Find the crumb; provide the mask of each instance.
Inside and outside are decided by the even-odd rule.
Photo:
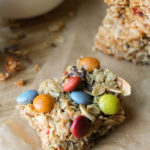
[[[28,51],[24,49],[20,49],[19,45],[15,44],[17,45],[12,45],[4,48],[4,51],[7,56],[10,56],[22,59],[27,61],[31,63],[32,62],[30,58],[29,57],[29,52]]]
[[[68,16],[71,17],[75,16],[76,12],[75,14],[75,11],[72,11],[68,13]]]
[[[9,19],[9,27],[12,29],[16,29],[21,27],[21,23],[15,20],[11,19],[10,21]]]
[[[54,43],[50,43],[50,46],[52,47],[56,47],[58,46]]]
[[[10,55],[15,51],[18,50],[19,46],[20,45],[15,44],[17,45],[12,45],[5,47],[4,46],[4,50],[5,54]]]
[[[49,26],[48,29],[50,32],[57,32],[61,30],[65,25],[65,23],[61,21],[60,21],[56,22],[56,23]]]
[[[56,43],[64,43],[64,41],[65,41],[63,36],[58,36],[55,40]]]
[[[15,85],[16,85],[20,87],[24,86],[25,84],[25,80],[21,79],[19,79],[16,83],[15,81]]]
[[[37,72],[41,69],[40,68],[39,65],[35,65],[34,68]]]
[[[14,57],[10,56],[11,57],[7,57],[6,60],[6,68],[9,74],[10,73],[15,73],[20,71],[24,69],[21,63],[20,59],[18,59]]]
[[[10,38],[13,40],[20,40],[25,38],[26,37],[25,33],[21,32],[14,34],[10,34],[9,37]]]
[[[0,81],[4,81],[9,77],[9,73],[5,73],[1,72],[0,75]]]

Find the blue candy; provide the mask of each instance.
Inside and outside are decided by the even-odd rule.
[[[88,104],[92,103],[92,99],[91,96],[86,93],[85,93],[81,91],[75,91],[71,92],[71,98],[75,103],[80,104]]]
[[[33,90],[28,90],[24,92],[18,96],[16,100],[18,104],[22,104],[23,105],[27,104],[32,103],[34,98],[38,95],[37,91]]]

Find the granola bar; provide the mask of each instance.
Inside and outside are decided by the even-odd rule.
[[[105,4],[106,3],[111,6],[117,5],[120,6],[129,6],[129,4],[130,0],[105,0]]]
[[[84,57],[77,61],[77,66],[68,66],[63,76],[59,79],[54,78],[45,80],[41,85],[38,91],[33,90],[27,91],[19,96],[17,99],[17,107],[20,111],[23,118],[27,119],[30,123],[32,127],[36,130],[41,139],[44,150],[87,150],[94,146],[97,139],[105,135],[114,128],[122,123],[125,119],[124,109],[122,105],[121,96],[127,96],[131,94],[131,87],[126,81],[121,78],[116,76],[113,72],[108,69],[103,69],[97,59],[90,57]],[[51,104],[46,101],[49,96]],[[45,111],[50,108],[50,111]],[[38,104],[37,101],[41,101]]]
[[[150,20],[150,3],[149,3],[150,1],[148,0],[105,0],[106,3],[111,6],[115,6],[124,7],[122,8],[128,7],[132,8],[136,15],[137,14],[144,15],[146,17]]]
[[[143,6],[147,7],[150,6],[149,1],[150,0],[105,0],[106,3],[111,6],[117,5],[122,6],[129,6],[134,7],[137,6],[135,7],[139,6]]]
[[[103,27],[110,31],[112,36],[116,38],[119,37],[125,39],[125,40],[128,39],[138,38],[141,37],[146,34],[148,37],[150,34],[150,23],[148,19],[143,16],[135,15],[133,10],[130,8],[129,7],[123,8],[117,6],[113,6],[108,9],[107,8],[107,13],[103,21]]]
[[[133,14],[132,9],[128,8],[130,7],[123,8],[115,6],[111,6],[107,11],[107,14],[103,22],[103,26],[100,26],[99,30],[96,37],[95,44],[95,48],[101,50],[105,53],[109,55],[113,55],[118,58],[122,58],[126,59],[135,63],[139,63],[150,64],[150,36],[149,31],[150,33],[150,28],[149,24],[145,18],[141,17],[137,17]]]

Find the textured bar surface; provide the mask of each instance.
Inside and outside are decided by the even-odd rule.
[[[121,124],[125,119],[124,111],[122,106],[117,114],[113,115],[104,115],[100,110],[98,104],[99,97],[107,93],[115,95],[119,100],[122,104],[120,96],[126,96],[130,95],[131,91],[131,87],[126,81],[121,78],[116,76],[113,72],[107,69],[95,69],[91,72],[88,72],[84,69],[80,67],[77,62],[77,66],[68,66],[66,70],[68,72],[62,76],[61,80],[55,79],[57,78],[52,79],[48,79],[43,82],[40,87],[38,93],[49,94],[54,98],[56,102],[53,109],[50,113],[39,113],[34,109],[33,104],[21,105],[17,105],[17,108],[21,111],[21,116],[29,121],[31,126],[36,130],[41,139],[44,150],[86,150],[94,146],[96,141],[101,137],[102,137],[117,126]],[[70,92],[63,92],[62,86],[67,79],[72,76],[78,76],[82,78],[82,83],[79,88],[79,89],[92,96],[92,104],[84,105],[79,105],[72,101],[70,97]],[[71,129],[71,125],[74,119],[80,115],[86,116],[90,120],[91,124],[90,130],[89,130],[88,134],[81,138],[75,138],[72,134]]]
[[[118,58],[123,58],[127,60],[132,61],[135,63],[139,63],[150,64],[150,30],[149,21],[142,16],[136,15],[134,15],[133,11],[129,7],[123,8],[115,6],[111,6],[107,11],[107,14],[103,22],[103,26],[100,26],[99,30],[96,37],[95,44],[95,48],[101,50],[105,53],[109,55],[113,55]]]

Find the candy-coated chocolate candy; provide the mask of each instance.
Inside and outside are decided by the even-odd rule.
[[[92,103],[92,99],[91,96],[84,92],[80,91],[75,91],[71,92],[71,96],[70,94],[72,100],[76,103],[79,104],[91,104]]]
[[[51,112],[52,108],[53,109],[55,102],[55,101],[50,95],[46,94],[41,94],[35,98],[33,102],[33,105],[36,110],[41,113],[46,113]]]
[[[104,114],[110,115],[114,115],[115,114],[119,111],[120,107],[120,103],[118,98],[115,96],[110,94],[106,94],[102,96],[101,96],[99,100],[99,106],[101,110]]]
[[[25,105],[26,104],[32,103],[34,98],[38,95],[37,91],[33,90],[28,90],[24,92],[17,97],[16,102],[19,104]]]
[[[69,92],[74,90],[79,86],[81,82],[81,78],[77,76],[73,76],[73,77],[68,78],[66,82],[64,83],[63,87],[64,91]]]
[[[94,70],[95,68],[99,69],[100,67],[100,63],[98,59],[91,57],[86,57],[82,58],[79,62],[79,66],[81,66],[85,69],[90,72]]]
[[[84,136],[88,133],[90,126],[90,122],[86,117],[82,116],[78,116],[73,122],[71,126],[71,131],[74,137],[78,138],[82,138]]]

